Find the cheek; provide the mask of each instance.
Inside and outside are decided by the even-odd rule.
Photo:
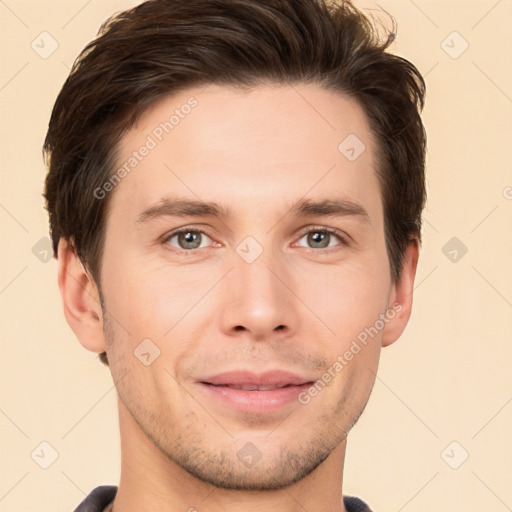
[[[118,260],[115,265],[110,266],[104,287],[106,299],[110,305],[109,310],[122,326],[135,338],[153,337],[160,338],[185,315],[188,310],[193,307],[209,287],[210,279],[195,272],[191,273],[185,266],[164,268],[162,266],[152,268],[147,261],[140,261],[133,259],[132,261],[124,260]]]
[[[319,265],[315,263],[303,263],[294,270],[297,276],[301,276],[300,281],[295,280],[297,293],[318,317],[322,320],[334,331],[337,339],[344,340],[353,335],[359,330],[375,322],[384,310],[389,289],[389,283],[387,269],[378,261],[374,264],[367,260],[355,258],[337,266],[331,265]]]

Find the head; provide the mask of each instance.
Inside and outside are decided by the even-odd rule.
[[[410,312],[425,196],[425,134],[420,115],[426,86],[413,64],[387,51],[395,33],[382,36],[372,21],[349,2],[213,0],[183,1],[151,0],[109,19],[77,59],[55,103],[44,146],[49,171],[44,188],[54,252],[63,266],[59,276],[68,321],[85,347],[98,353],[117,381],[129,370],[131,377],[117,383],[120,399],[144,432],[166,453],[195,475],[219,485],[269,486],[296,480],[318,466],[344,437],[362,412],[371,391],[380,348],[395,341],[406,326]],[[215,408],[241,448],[248,441],[256,445],[271,466],[277,460],[295,461],[284,472],[257,477],[245,467],[230,480],[215,462],[235,455],[227,449],[233,438],[216,444],[218,424],[190,397],[204,398],[198,383],[209,374],[238,368],[284,368],[316,380],[331,369],[332,383],[293,413],[303,420],[303,442],[290,442],[286,423],[268,440],[254,426],[268,427],[271,416],[237,415]],[[148,367],[134,355],[144,340],[146,350],[157,356]],[[353,343],[370,327],[376,331],[356,353]],[[338,373],[332,367],[347,350],[354,354]],[[190,445],[203,448],[203,457],[186,457]],[[213,429],[205,436],[198,427],[207,421]],[[166,437],[165,424],[175,427],[173,438]],[[186,226],[188,231],[176,235],[176,229]]]

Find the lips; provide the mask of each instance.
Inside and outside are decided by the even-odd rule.
[[[254,414],[262,416],[268,415],[270,422],[274,413],[283,413],[291,407],[297,407],[301,404],[299,396],[306,391],[312,382],[296,375],[285,374],[281,372],[277,374],[253,374],[249,372],[219,375],[206,379],[227,383],[214,384],[210,382],[202,381],[197,382],[199,392],[205,394],[210,405],[225,413],[231,414],[242,412],[246,414]],[[233,380],[245,381],[252,380],[253,382],[248,384],[232,383]],[[276,382],[269,384],[258,384],[257,380],[262,381],[274,380]]]

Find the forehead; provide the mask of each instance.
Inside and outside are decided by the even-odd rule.
[[[375,146],[363,110],[357,102],[337,92],[330,92],[310,83],[290,86],[259,86],[247,91],[219,85],[188,89],[162,99],[142,115],[137,124],[121,140],[116,171],[124,167],[123,176],[112,192],[110,210],[136,221],[137,215],[166,194],[176,195],[233,206],[233,211],[244,214],[256,204],[267,207],[272,203],[277,207],[305,196],[313,198],[339,192],[345,198],[367,202],[370,209],[375,208],[375,199],[380,197],[375,171]]]

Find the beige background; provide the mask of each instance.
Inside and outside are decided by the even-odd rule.
[[[512,143],[511,0],[450,1],[416,0],[380,0],[379,4],[398,19],[398,37],[393,50],[413,61],[426,77],[428,90],[424,119],[429,136],[428,163],[429,202],[425,214],[424,243],[416,285],[415,306],[410,324],[400,341],[383,350],[379,373],[368,407],[349,437],[343,492],[362,497],[377,512],[399,512],[512,510],[512,381],[511,377],[512,275],[512,169],[510,151]],[[0,216],[3,245],[0,282],[2,339],[0,413],[1,450],[0,511],[71,511],[96,484],[118,484],[120,461],[116,395],[108,369],[80,345],[65,320],[56,278],[57,261],[42,262],[49,226],[41,195],[45,171],[40,152],[52,105],[75,57],[111,13],[136,3],[122,0],[89,0],[43,1],[1,0],[0,5],[0,47],[1,161]],[[44,60],[30,45],[45,30],[59,43],[55,52]],[[453,263],[442,249],[454,236],[469,249]],[[46,441],[59,456],[46,470],[38,464],[50,460],[50,449],[39,444]],[[378,8],[375,2],[355,2],[362,7]],[[460,464],[467,450],[469,457],[457,470],[450,467]],[[51,49],[49,38],[44,48]]]

